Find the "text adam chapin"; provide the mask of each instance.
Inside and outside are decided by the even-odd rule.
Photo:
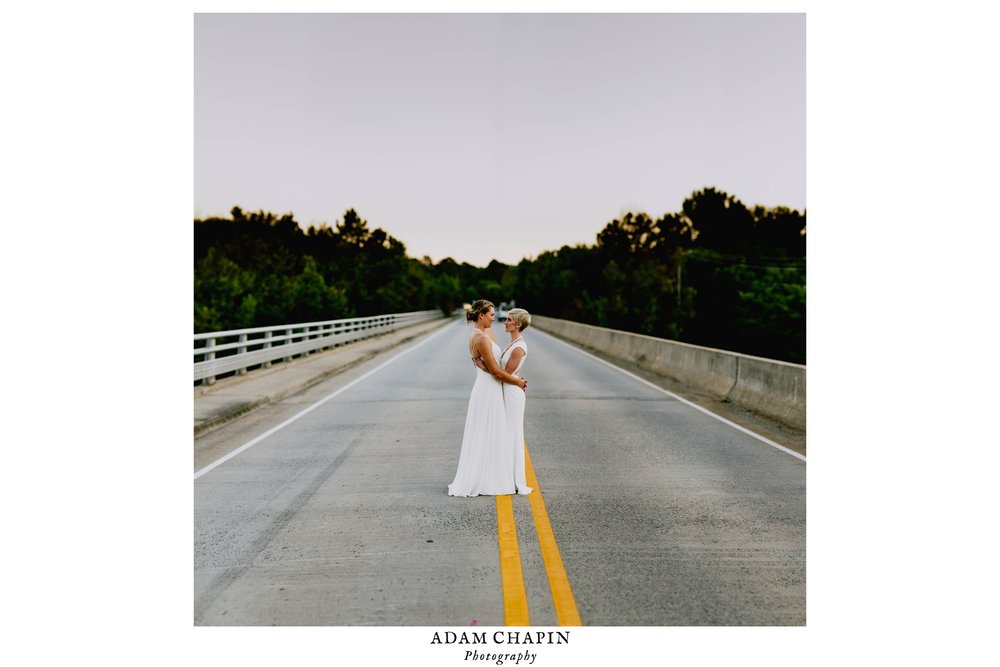
[[[475,632],[454,632],[450,631],[440,632],[435,631],[430,643],[435,644],[481,645],[486,646],[511,645],[526,646],[568,644],[570,631],[508,631],[500,630],[491,633],[487,631]],[[501,666],[507,662],[517,665],[523,663],[529,665],[533,664],[538,654],[526,650],[511,652],[491,652],[486,650],[470,649],[465,652],[464,661],[489,661]]]

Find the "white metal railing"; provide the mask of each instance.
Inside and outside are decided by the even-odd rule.
[[[213,384],[217,376],[233,372],[241,375],[257,365],[267,369],[276,360],[288,361],[297,356],[307,355],[315,351],[386,333],[417,323],[443,317],[440,309],[366,317],[283,325],[194,334],[194,381],[209,385]]]

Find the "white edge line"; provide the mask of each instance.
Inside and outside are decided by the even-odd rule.
[[[731,421],[717,414],[678,395],[648,381],[618,366],[564,341],[549,333],[542,331],[536,327],[536,331],[545,335],[573,350],[592,358],[599,362],[617,370],[638,381],[662,392],[736,429],[762,441],[803,461],[807,461],[806,457],[742,426]]]
[[[433,338],[447,330],[447,325],[442,330],[429,336],[422,341],[412,346],[330,394],[265,432],[259,435],[233,451],[193,474],[195,480],[222,464],[238,455],[297,420],[318,407],[402,357],[428,342]]]

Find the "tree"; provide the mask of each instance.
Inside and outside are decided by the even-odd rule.
[[[254,275],[247,271],[215,249],[210,249],[196,265],[194,285],[195,295],[194,323],[196,332],[205,332],[226,329],[246,328],[253,324],[257,303],[251,292],[254,284]]]
[[[741,201],[723,192],[710,188],[695,192],[682,203],[683,216],[693,226],[695,238],[699,246],[737,253],[746,252],[749,248],[754,232],[754,219],[752,214]]]
[[[355,209],[348,209],[334,227],[320,225],[303,232],[291,214],[248,213],[234,206],[230,217],[195,221],[195,326],[198,331],[226,329],[436,308],[450,314],[462,303],[485,297],[497,303],[513,299],[531,312],[790,361],[805,361],[805,213],[782,207],[745,206],[739,199],[712,187],[693,192],[681,205],[681,210],[653,218],[643,211],[628,212],[604,225],[592,245],[582,244],[546,251],[511,266],[494,259],[483,269],[448,257],[434,264],[429,257],[408,258],[404,244],[381,228],[371,228]]]

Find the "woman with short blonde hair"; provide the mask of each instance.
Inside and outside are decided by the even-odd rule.
[[[526,399],[525,391],[513,384],[505,384],[503,388],[508,437],[513,451],[514,481],[518,494],[526,496],[533,490],[527,486],[526,478],[525,445],[523,422]],[[504,329],[510,334],[511,340],[501,355],[501,364],[506,372],[516,377],[522,366],[527,353],[527,346],[523,338],[523,331],[530,326],[531,318],[529,312],[521,308],[509,310]]]

